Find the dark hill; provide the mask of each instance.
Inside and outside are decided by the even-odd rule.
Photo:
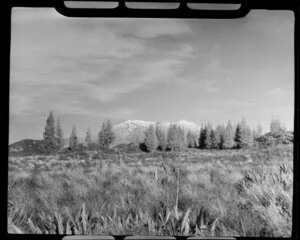
[[[9,155],[12,156],[24,156],[35,155],[44,154],[43,145],[42,146],[43,141],[41,140],[24,139],[24,140],[19,141],[9,145]]]

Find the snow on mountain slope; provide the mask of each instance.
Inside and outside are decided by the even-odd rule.
[[[143,140],[146,130],[152,125],[156,125],[156,122],[139,120],[129,120],[114,126],[113,129],[116,135],[116,139],[113,145],[116,145],[122,143],[127,143],[131,142],[136,141],[138,142]],[[191,131],[195,133],[199,133],[200,129],[201,128],[194,123],[185,120],[181,120],[177,122],[171,122],[167,121],[163,122],[158,122],[159,126],[166,131],[167,131],[169,127],[171,124],[175,124],[183,128],[186,132],[190,130]]]

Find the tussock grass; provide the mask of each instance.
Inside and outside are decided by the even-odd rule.
[[[9,162],[8,213],[8,233],[65,234],[109,234],[160,235],[229,236],[265,236],[288,237],[291,233],[293,178],[292,147],[279,147],[275,149],[238,151],[191,151],[175,154],[158,153],[148,154],[143,153],[122,155],[116,154],[97,154],[101,158],[77,159],[63,159],[59,156],[10,157]]]

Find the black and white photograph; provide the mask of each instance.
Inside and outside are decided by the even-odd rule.
[[[230,19],[78,18],[65,17],[52,8],[16,8],[12,9],[9,102],[9,136],[7,233],[26,234],[109,235],[239,237],[290,237],[292,228],[294,113],[294,15],[292,11],[251,10],[244,18]]]

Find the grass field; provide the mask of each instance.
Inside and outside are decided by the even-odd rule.
[[[58,156],[9,157],[8,212],[8,233],[86,234],[115,235],[119,234],[146,235],[172,235],[225,236],[264,236],[289,237],[291,232],[293,177],[293,146],[283,146],[274,148],[257,150],[240,150],[216,151],[194,150],[178,154],[168,153],[102,154],[87,159],[69,158]]]

